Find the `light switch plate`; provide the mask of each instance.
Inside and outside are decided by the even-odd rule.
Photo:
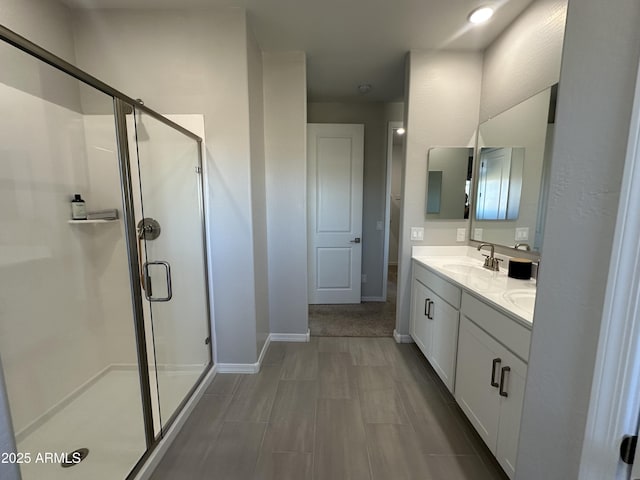
[[[459,242],[464,242],[466,238],[466,228],[458,228],[457,230],[456,237],[456,241]]]
[[[515,240],[518,241],[525,241],[529,240],[529,228],[527,227],[522,227],[520,228],[516,228],[515,231]]]
[[[424,238],[424,228],[422,227],[411,227],[411,240],[414,241],[422,241]]]
[[[383,222],[382,220],[378,220],[376,223],[376,230],[381,231],[383,230]]]
[[[482,241],[483,239],[483,229],[481,228],[475,228],[474,231],[474,235],[473,240],[478,241]]]

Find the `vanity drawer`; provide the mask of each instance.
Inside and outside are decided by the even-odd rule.
[[[526,362],[528,362],[531,335],[531,331],[515,321],[511,318],[503,314],[469,294],[464,292],[462,296],[461,309],[461,314],[471,320],[504,345],[516,355]]]
[[[460,309],[461,297],[461,290],[459,287],[455,286],[429,270],[415,261],[413,263],[413,277],[429,288],[441,298],[451,305],[456,309]]]

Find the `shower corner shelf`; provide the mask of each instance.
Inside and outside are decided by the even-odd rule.
[[[108,220],[102,219],[93,219],[91,220],[68,220],[69,225],[70,224],[94,224],[109,223],[118,222],[118,219],[112,219]]]

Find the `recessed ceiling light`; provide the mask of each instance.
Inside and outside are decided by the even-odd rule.
[[[372,86],[373,85],[364,83],[359,85],[357,87],[360,94],[366,94],[370,92],[372,88]]]
[[[468,20],[471,23],[476,24],[480,24],[485,22],[492,17],[494,12],[493,8],[489,7],[480,7],[475,10],[469,15]]]
[[[401,127],[397,129],[396,132],[399,135],[404,135],[405,133],[405,129]]]

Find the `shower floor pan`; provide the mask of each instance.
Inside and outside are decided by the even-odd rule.
[[[39,426],[18,443],[18,452],[30,454],[31,463],[21,465],[22,480],[112,480],[125,479],[146,449],[145,442],[138,372],[133,369],[115,369],[109,370],[69,403]],[[200,371],[183,370],[177,371],[158,370],[158,374],[162,397],[162,416],[170,416],[199,377]],[[81,448],[89,448],[89,453],[83,461],[69,468],[62,468],[60,463],[51,463],[52,455],[70,452]],[[155,372],[150,372],[152,383],[151,395],[156,434],[159,430],[158,400],[155,382]],[[36,463],[36,459],[46,460],[46,453],[50,454],[48,462]]]

